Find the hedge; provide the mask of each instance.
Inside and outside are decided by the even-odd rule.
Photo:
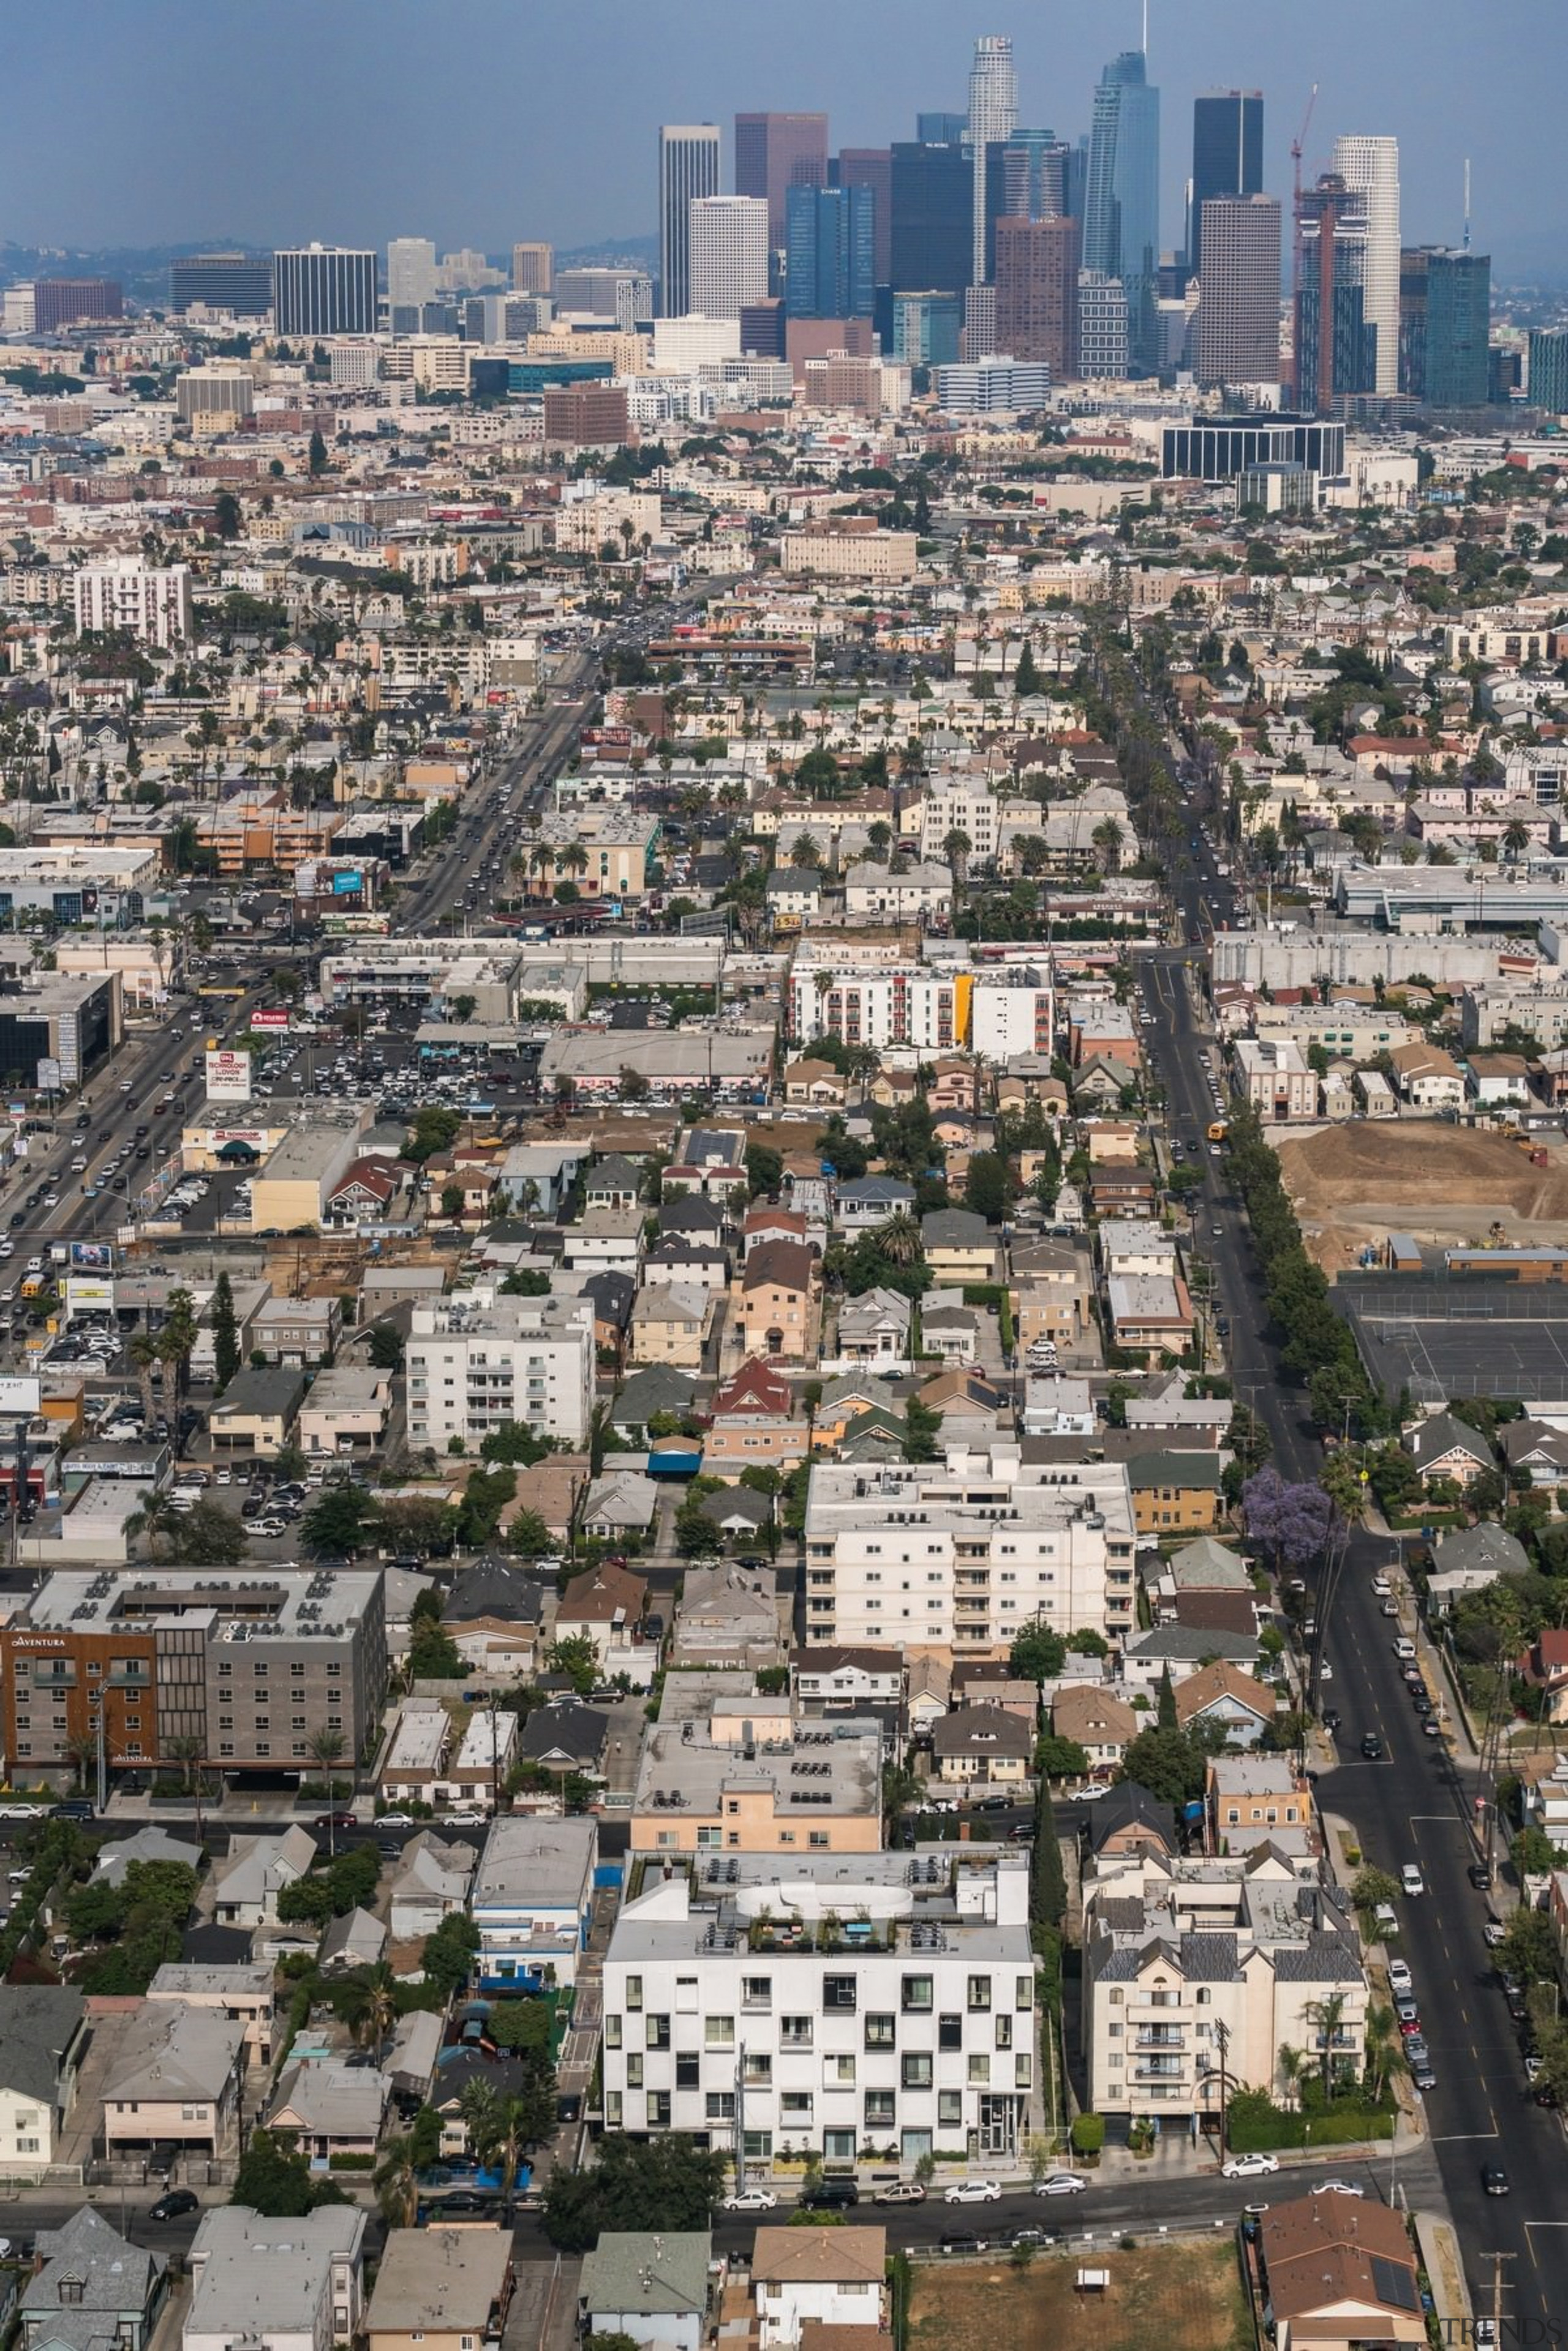
[[[329,2169],[332,2171],[353,2172],[364,2172],[373,2169],[376,2158],[373,2154],[348,2151],[335,2151],[329,2156]]]
[[[1227,2140],[1231,2154],[1318,2147],[1391,2138],[1396,2116],[1390,2109],[1370,2109],[1347,2100],[1315,2113],[1289,2112],[1251,2097],[1233,2103],[1228,2116]]]

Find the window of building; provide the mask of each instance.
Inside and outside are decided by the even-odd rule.
[[[867,2050],[891,2050],[896,2045],[896,2020],[890,2012],[868,2012],[864,2019],[864,2045]]]
[[[934,2057],[928,2053],[905,2052],[902,2057],[901,2073],[903,2085],[905,2089],[920,2089],[932,2087]]]
[[[930,2012],[934,2006],[934,1980],[930,1975],[905,1975],[902,1980],[901,2006],[904,2012]]]

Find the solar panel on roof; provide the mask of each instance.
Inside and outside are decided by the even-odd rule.
[[[1380,2300],[1392,2306],[1413,2312],[1419,2311],[1419,2303],[1413,2276],[1409,2269],[1375,2253],[1369,2260],[1374,2287]]]

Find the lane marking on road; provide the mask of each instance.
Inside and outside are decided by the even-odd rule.
[[[1488,2132],[1462,2134],[1437,2135],[1428,2142],[1433,2145],[1442,2144],[1467,2143],[1494,2139],[1501,2136],[1500,2132],[1495,2127]]]

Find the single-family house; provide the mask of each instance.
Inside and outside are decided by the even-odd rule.
[[[1406,1434],[1403,1442],[1420,1474],[1424,1489],[1440,1480],[1466,1488],[1496,1466],[1490,1444],[1478,1431],[1448,1412],[1440,1412],[1419,1421]]]
[[[823,2351],[846,2351],[849,2344],[863,2341],[868,2349],[888,2327],[887,2231],[884,2226],[787,2227],[769,2224],[758,2228],[751,2263],[759,2351],[807,2351],[814,2344]]]
[[[1033,1730],[1008,1710],[988,1706],[958,1707],[932,1728],[932,1772],[944,1782],[1022,1785],[1030,1773],[1034,1746]]]
[[[711,2234],[707,2231],[641,2232],[604,2231],[582,2262],[578,2291],[579,2325],[584,2338],[627,2336],[648,2351],[701,2351],[706,2339],[714,2289]]]
[[[75,2105],[79,2073],[89,2039],[83,1994],[71,1986],[0,1985],[0,2171],[16,2180],[39,2179],[58,2156],[62,2130]]]
[[[1051,1706],[1051,1726],[1053,1736],[1074,1742],[1084,1750],[1092,1775],[1103,1776],[1119,1768],[1126,1750],[1144,1725],[1130,1705],[1103,1686],[1082,1683],[1065,1683],[1057,1690]]]
[[[267,2112],[269,2129],[291,2133],[314,2169],[327,2170],[333,2156],[361,2157],[374,2154],[390,2095],[390,2085],[378,2068],[352,2066],[336,2057],[313,2057],[286,2065]]]
[[[297,1824],[277,1836],[232,1837],[227,1859],[214,1865],[214,1916],[216,1925],[254,1928],[277,1922],[277,1898],[282,1888],[307,1875],[316,1860],[317,1842],[305,1828]]]

